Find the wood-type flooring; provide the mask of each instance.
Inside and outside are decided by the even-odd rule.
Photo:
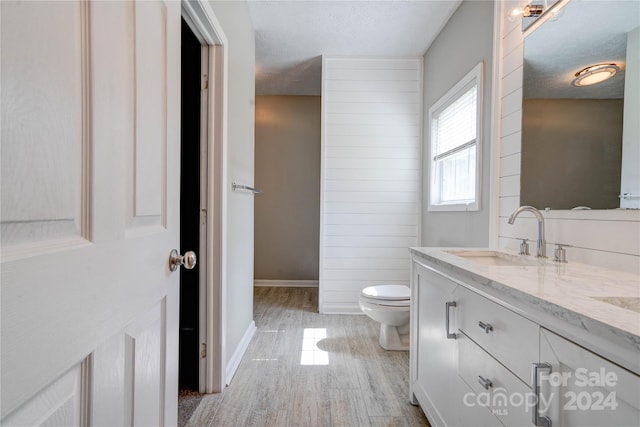
[[[379,325],[364,315],[322,315],[317,313],[318,288],[256,287],[254,293],[254,314],[257,330],[231,383],[222,393],[204,396],[185,425],[194,426],[430,426],[421,409],[409,403],[408,352],[385,351],[378,344]]]

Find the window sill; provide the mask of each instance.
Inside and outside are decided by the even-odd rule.
[[[457,204],[429,205],[427,207],[427,211],[432,212],[467,212],[480,211],[478,203],[472,203],[470,204]]]

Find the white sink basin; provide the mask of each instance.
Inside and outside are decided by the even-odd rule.
[[[544,261],[533,256],[522,256],[491,250],[471,250],[462,249],[458,250],[446,250],[447,253],[464,258],[468,260],[482,265],[505,266],[533,266],[543,264]]]

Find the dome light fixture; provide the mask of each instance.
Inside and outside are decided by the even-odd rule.
[[[610,63],[606,63],[602,64],[598,64],[589,66],[575,73],[575,78],[572,83],[573,85],[578,87],[596,84],[606,80],[614,76],[620,69],[616,64]]]

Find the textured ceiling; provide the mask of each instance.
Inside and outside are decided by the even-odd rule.
[[[623,97],[624,89],[626,46],[627,33],[640,25],[640,1],[587,1],[573,0],[563,8],[555,19],[550,19],[534,31],[525,39],[524,54],[524,75],[523,94],[524,98],[551,98],[614,99]],[[623,70],[607,81],[591,86],[575,87],[571,84],[577,71],[597,63],[615,63],[622,66]]]
[[[303,0],[291,1],[266,0],[249,0],[248,4],[256,35],[256,95],[321,95],[321,55],[339,56],[343,55],[374,56],[422,56],[458,6],[460,0],[382,1],[369,0],[353,1]]]

